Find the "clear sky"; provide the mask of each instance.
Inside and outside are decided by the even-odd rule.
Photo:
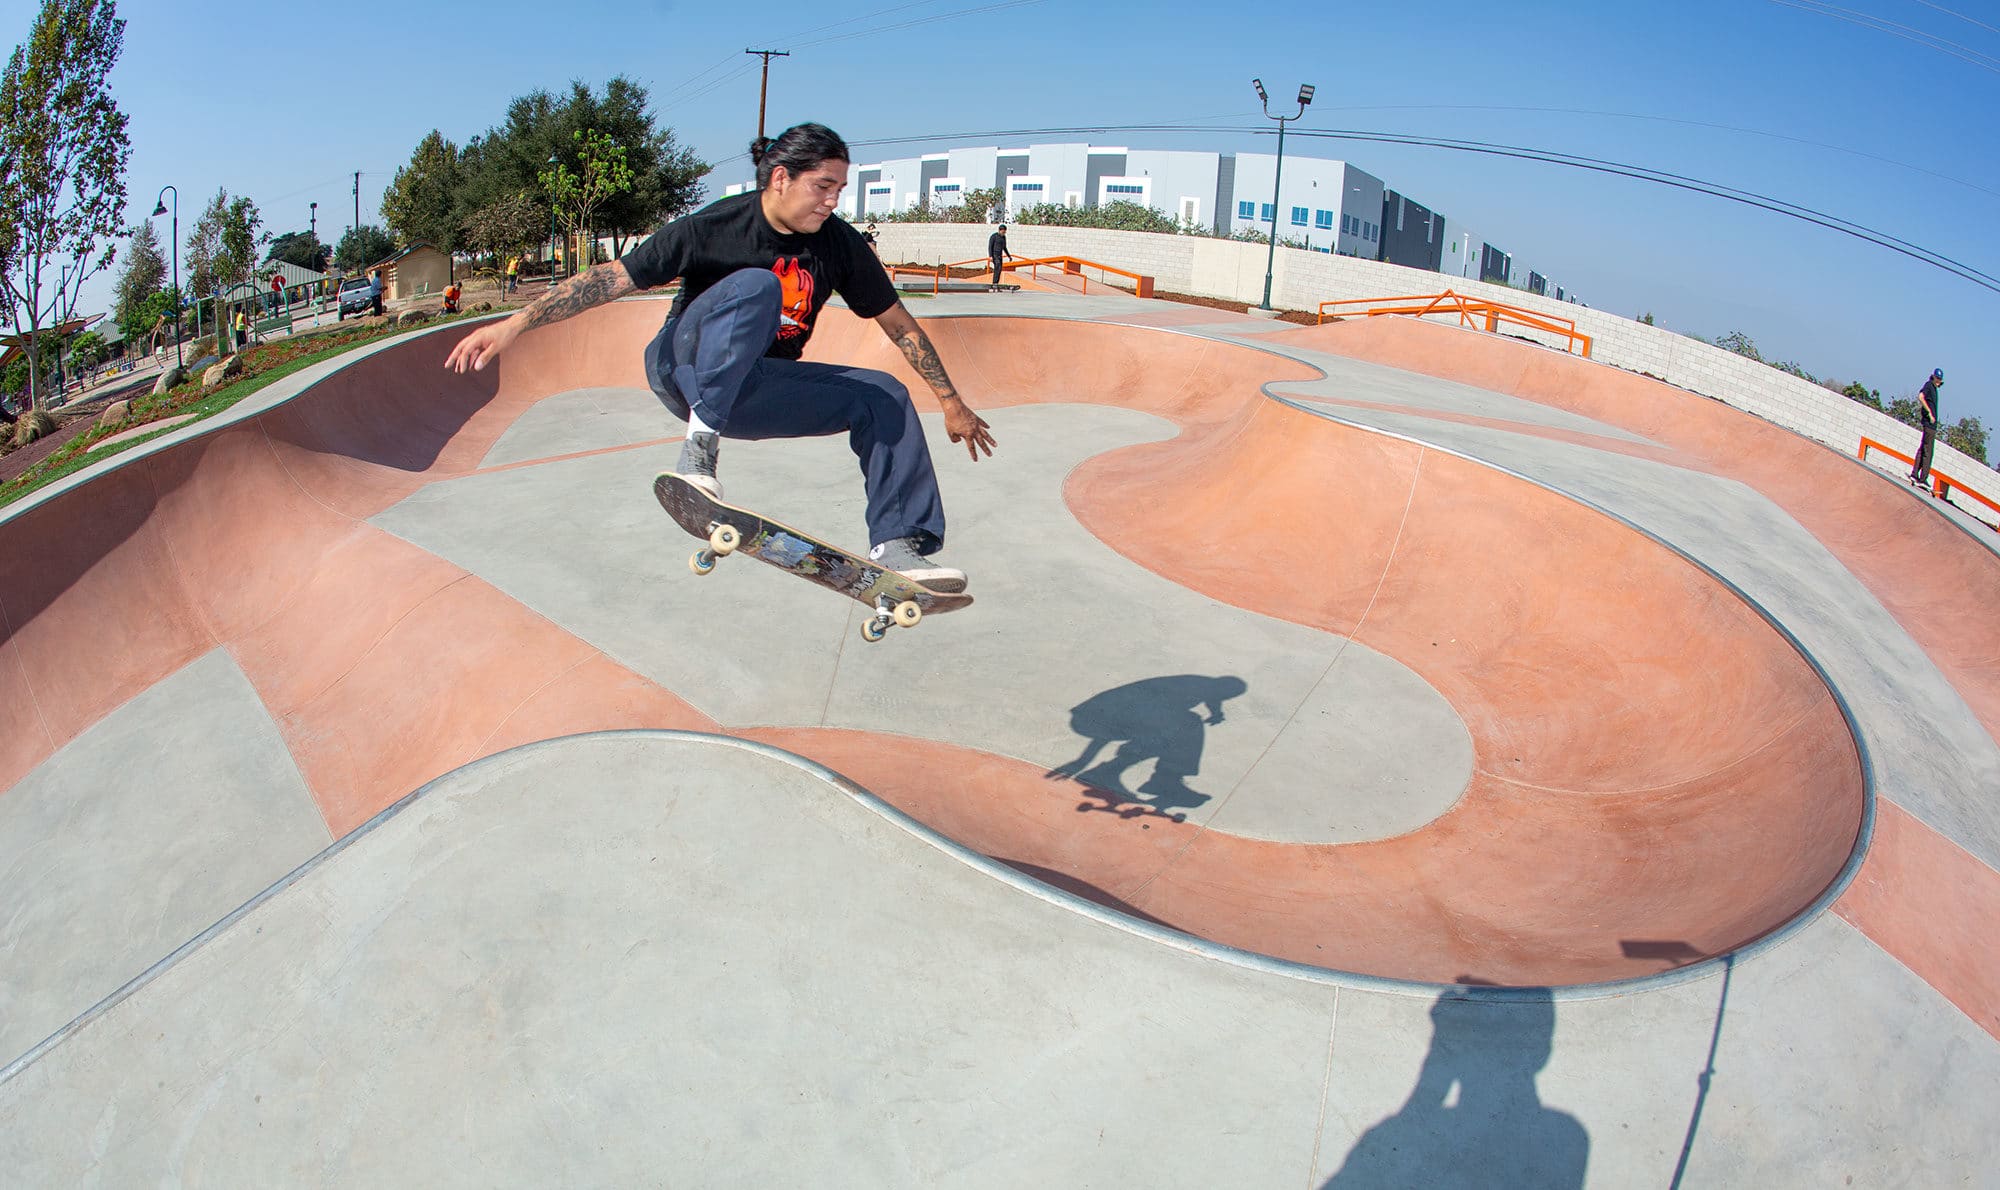
[[[817,118],[853,141],[938,134],[938,142],[855,149],[861,161],[962,145],[1052,138],[977,136],[996,130],[1175,122],[1262,125],[1249,79],[1261,75],[1275,99],[1314,82],[1318,100],[1294,130],[1364,129],[1509,143],[1635,163],[1764,193],[1829,212],[2000,275],[1994,228],[2000,225],[2000,11],[1988,0],[1691,0],[1675,5],[1437,0],[1419,7],[1221,6],[1177,0],[864,0],[835,8],[775,1],[747,8],[690,0],[348,0],[340,4],[126,0],[127,42],[111,88],[131,120],[130,220],[143,219],[163,184],[179,187],[182,235],[219,186],[254,199],[271,231],[303,230],[316,200],[321,238],[334,242],[353,220],[352,171],[361,170],[361,220],[378,223],[378,195],[430,128],[460,143],[498,123],[511,96],[624,74],[650,87],[658,116],[731,182],[748,172],[739,156],[755,130],[758,74],[744,48],[794,50],[772,64],[770,125]],[[1592,305],[1709,337],[1742,329],[1771,357],[1897,395],[1910,393],[1934,365],[1947,370],[1946,419],[1971,414],[2000,431],[2000,295],[1882,248],[1743,206],[1640,182],[1459,152],[1287,138],[1287,151],[1347,159],[1553,275]],[[1238,133],[1151,135],[1062,136],[1138,146],[1270,151],[1270,138]],[[38,3],[0,0],[0,31],[18,43]],[[83,309],[108,305],[108,277],[87,288]]]

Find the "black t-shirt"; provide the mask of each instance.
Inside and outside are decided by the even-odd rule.
[[[1929,410],[1927,414],[1920,404],[1919,415],[1927,420],[1936,421],[1941,420],[1941,411],[1939,405],[1939,395],[1937,383],[1934,379],[1927,379],[1920,391],[1929,404]]]
[[[874,319],[894,306],[898,298],[882,266],[856,229],[839,217],[830,217],[819,231],[808,234],[782,234],[763,216],[757,191],[724,198],[662,227],[622,260],[634,283],[642,289],[656,288],[680,277],[683,286],[670,314],[677,317],[694,298],[731,273],[746,268],[771,269],[782,282],[784,296],[779,331],[766,356],[798,360],[826,301],[837,291],[857,316]]]
[[[999,257],[1004,254],[1011,255],[1008,251],[1005,233],[1001,232],[995,232],[989,238],[988,249],[989,257]]]

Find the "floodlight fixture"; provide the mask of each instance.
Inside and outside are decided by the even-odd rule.
[[[1310,84],[1305,84],[1301,86],[1298,101],[1302,108],[1310,104],[1312,100],[1315,90],[1314,86]]]

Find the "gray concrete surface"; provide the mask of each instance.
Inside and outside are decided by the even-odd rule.
[[[227,653],[208,654],[99,721],[0,798],[0,1021],[0,1068],[42,1041],[132,978],[329,845],[330,835],[266,709]]]
[[[640,1185],[966,1186],[1667,1185],[1686,1141],[1711,1038],[1721,1026],[1715,1077],[1689,1152],[1688,1185],[1946,1185],[1997,1165],[1996,1134],[1963,1109],[2000,1095],[2000,1050],[1835,918],[1733,976],[1725,1004],[1719,976],[1639,997],[1484,1005],[1372,990],[1231,963],[1097,916],[1000,869],[941,848],[806,766],[708,737],[625,733],[558,740],[489,759],[442,779],[0,1087],[0,1158],[22,1185]]]
[[[1277,842],[1351,841],[1403,833],[1436,818],[1454,803],[1473,773],[1470,736],[1443,697],[1399,663],[1330,635],[1219,604],[1133,564],[1083,529],[1062,499],[1063,478],[1082,461],[1111,449],[1171,436],[1172,424],[1131,410],[1050,404],[988,411],[1001,452],[975,465],[945,439],[937,416],[925,418],[952,520],[945,556],[973,574],[975,606],[872,647],[859,640],[860,608],[746,560],[727,560],[707,579],[691,576],[684,563],[696,544],[665,519],[650,495],[650,478],[676,458],[677,447],[651,447],[434,484],[374,518],[374,523],[473,572],[729,725],[838,726],[926,737],[1087,774],[1084,779],[1214,824]],[[720,470],[728,496],[833,540],[864,544],[863,489],[844,440],[725,444]],[[1114,718],[1160,724],[1194,681],[1229,676],[1246,683],[1214,727],[1192,720],[1130,741],[1139,758],[1121,772],[1105,765],[1121,746],[1110,742],[1087,760],[1091,715],[1075,722],[1071,710],[1088,704]],[[509,438],[509,457],[549,457],[587,448],[569,420],[553,416]],[[1186,774],[1185,793],[1146,790],[1162,753],[1190,734],[1200,766]]]

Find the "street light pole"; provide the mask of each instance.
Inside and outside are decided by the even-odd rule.
[[[1272,116],[1269,111],[1268,96],[1260,79],[1253,79],[1253,85],[1263,105],[1265,117],[1279,122],[1277,158],[1274,169],[1274,185],[1271,223],[1263,299],[1260,309],[1271,310],[1271,296],[1278,231],[1278,215],[1281,196],[1282,156],[1286,122],[1302,118],[1305,108],[1312,102],[1315,86],[1308,84],[1302,85],[1298,97],[1299,112],[1292,117]]]
[[[182,307],[183,303],[178,276],[177,251],[178,244],[177,213],[178,192],[172,184],[162,188],[153,213],[155,217],[168,212],[165,197],[168,192],[173,192],[173,205],[170,244],[170,249],[173,266],[174,305],[176,344],[176,367],[184,367],[181,342],[182,336]]]
[[[315,201],[310,203],[309,235],[316,239],[316,212],[318,203]]]

